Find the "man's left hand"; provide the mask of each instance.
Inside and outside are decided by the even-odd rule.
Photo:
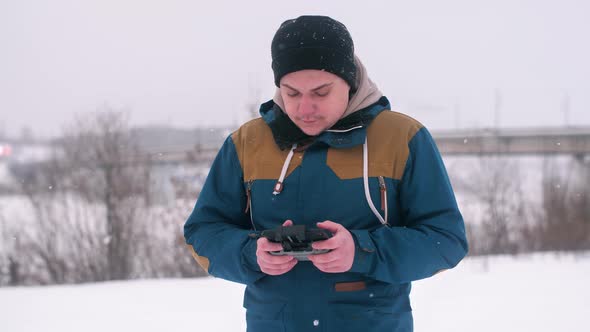
[[[349,271],[353,264],[355,251],[355,244],[351,233],[342,225],[331,221],[317,223],[318,228],[329,230],[333,235],[330,239],[321,241],[314,242],[312,245],[313,249],[331,249],[331,251],[327,253],[308,256],[309,260],[321,271],[329,273],[339,273]]]

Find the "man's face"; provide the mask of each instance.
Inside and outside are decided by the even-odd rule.
[[[280,85],[280,92],[285,105],[285,111],[291,120],[305,133],[311,136],[315,136],[334,125],[341,117],[347,108],[350,88],[348,84],[342,78],[329,72],[318,70],[302,70],[287,74],[281,78]]]

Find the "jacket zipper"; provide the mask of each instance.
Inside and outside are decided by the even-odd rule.
[[[246,189],[247,200],[246,207],[244,213],[246,213],[247,214],[251,207],[251,187],[253,180],[249,180],[247,183],[247,191]]]
[[[385,181],[384,180],[383,176],[379,176],[378,178],[381,196],[381,210],[384,211],[387,204],[386,189]]]
[[[244,212],[244,213],[248,214],[249,211],[250,216],[251,224],[254,231],[256,231],[256,228],[253,220],[252,203],[252,196],[251,192],[253,180],[252,179],[247,182],[247,187],[246,191],[247,199],[246,208]]]

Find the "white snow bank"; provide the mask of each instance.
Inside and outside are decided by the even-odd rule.
[[[549,254],[526,255],[518,257],[467,258],[456,269],[439,274],[432,278],[414,283],[412,298],[416,331],[458,332],[517,331],[587,331],[586,317],[590,311],[590,286],[587,279],[590,274],[590,254]],[[211,278],[191,280],[163,280],[120,282],[83,285],[0,289],[0,330],[6,332],[53,331],[57,332],[80,331],[90,332],[119,331],[245,331],[244,310],[242,306],[242,285]]]

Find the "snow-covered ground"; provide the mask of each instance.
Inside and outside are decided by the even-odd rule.
[[[535,331],[588,331],[587,317],[590,313],[590,252],[581,254],[535,254],[516,257],[468,258],[455,269],[415,283],[412,298],[416,331],[459,332]],[[210,278],[190,280],[164,280],[121,282],[68,286],[0,288],[0,331],[6,332],[53,331],[57,332],[80,331],[90,332],[119,331],[245,331],[244,310],[241,306],[243,285]]]

